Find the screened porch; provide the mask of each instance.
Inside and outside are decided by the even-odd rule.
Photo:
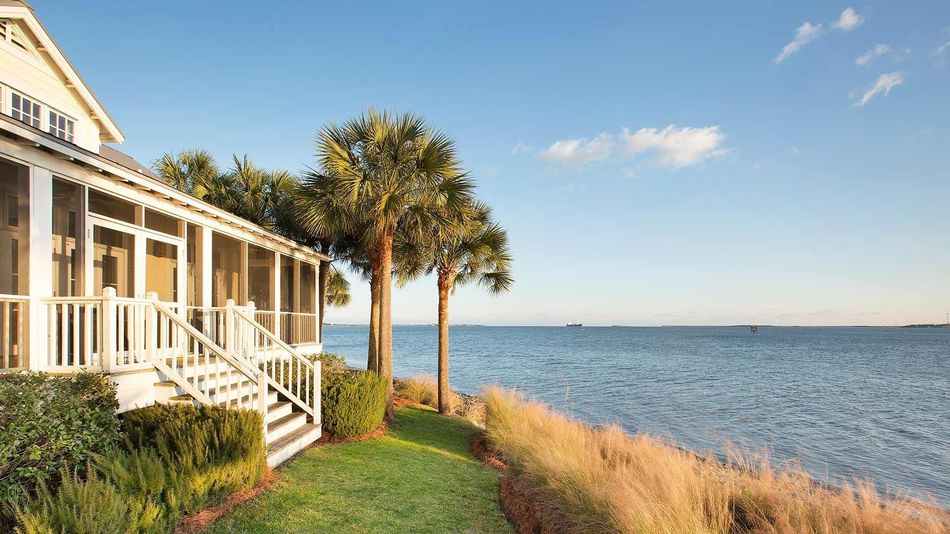
[[[0,158],[0,371],[22,369],[103,368],[103,347],[113,351],[113,364],[140,347],[142,351],[162,348],[163,333],[158,322],[146,328],[148,299],[156,300],[223,347],[229,334],[224,319],[229,308],[249,314],[277,339],[304,352],[318,352],[322,340],[318,301],[318,281],[321,258],[270,239],[262,230],[249,240],[246,231],[234,231],[211,211],[192,215],[180,205],[159,196],[120,194],[121,188],[109,189],[54,174],[47,170]]]

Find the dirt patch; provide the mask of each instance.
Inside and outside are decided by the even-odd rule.
[[[499,487],[499,498],[504,512],[519,534],[548,534],[555,531],[550,528],[546,527],[530,497],[526,492],[518,488],[517,483],[507,465],[494,449],[484,433],[477,433],[470,438],[469,443],[471,451],[477,458],[488,466],[501,472],[502,476]]]
[[[316,446],[341,443],[358,442],[379,438],[385,433],[387,426],[387,422],[383,421],[376,429],[365,434],[343,438],[337,438],[324,433],[320,439],[315,442],[312,446]]]
[[[470,448],[475,457],[490,467],[502,471],[506,470],[507,466],[496,452],[495,452],[487,438],[483,433],[477,433],[470,438],[469,442]]]
[[[501,503],[505,514],[520,534],[549,534],[556,531],[546,526],[537,511],[530,496],[518,488],[517,484],[509,471],[505,471],[500,483],[499,494]]]
[[[404,397],[400,397],[396,396],[393,400],[394,406],[399,408],[413,406],[417,405],[418,403],[410,399]]]
[[[241,490],[233,494],[220,504],[203,510],[182,520],[176,529],[174,534],[198,534],[204,532],[217,520],[228,513],[236,507],[252,499],[268,489],[277,479],[277,476],[272,469],[267,469],[261,482],[256,486],[252,488]]]

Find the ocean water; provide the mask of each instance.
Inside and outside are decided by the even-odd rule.
[[[776,461],[798,460],[815,478],[836,484],[856,477],[872,479],[882,491],[928,497],[950,507],[950,329],[767,327],[753,335],[748,328],[710,327],[635,328],[631,327],[495,327],[465,326],[451,328],[450,378],[453,388],[473,395],[490,383],[517,388],[566,414],[593,423],[617,423],[629,431],[645,431],[691,449],[721,453],[726,442],[759,452],[767,447]],[[394,328],[394,364],[396,376],[436,373],[437,328],[430,326],[398,326]],[[350,365],[365,367],[367,327],[327,326],[324,350],[343,354]]]

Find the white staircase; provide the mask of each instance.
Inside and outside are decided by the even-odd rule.
[[[264,416],[268,466],[275,467],[320,438],[320,362],[311,363],[253,319],[253,313],[246,313],[229,301],[228,306],[220,311],[222,317],[215,318],[216,324],[226,324],[226,336],[214,336],[222,340],[224,346],[217,344],[182,317],[153,298],[154,317],[149,335],[158,338],[150,345],[156,347],[152,360],[163,380],[156,383],[156,401],[160,403],[215,404],[231,408],[256,409]]]

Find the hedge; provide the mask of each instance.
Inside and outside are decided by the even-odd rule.
[[[388,381],[374,372],[362,372],[346,371],[337,373],[328,374],[323,377],[322,392],[322,420],[323,430],[336,438],[346,438],[367,433],[377,428],[382,422],[385,415]]]
[[[259,413],[246,410],[233,410],[215,406],[170,406],[158,405],[129,412],[124,415],[125,445],[95,458],[87,472],[66,473],[59,492],[41,488],[37,497],[29,500],[18,515],[22,534],[65,532],[80,534],[117,533],[167,533],[173,531],[181,517],[217,503],[238,490],[255,486],[262,478],[266,468],[266,453],[262,430],[263,420]]]
[[[83,373],[67,377],[57,377],[42,373],[22,372],[0,375],[0,506],[0,528],[11,518],[13,508],[42,484],[52,488],[57,485],[61,472],[75,470],[96,453],[105,451],[116,445],[120,438],[119,421],[115,415],[118,405],[114,388],[107,376]]]

